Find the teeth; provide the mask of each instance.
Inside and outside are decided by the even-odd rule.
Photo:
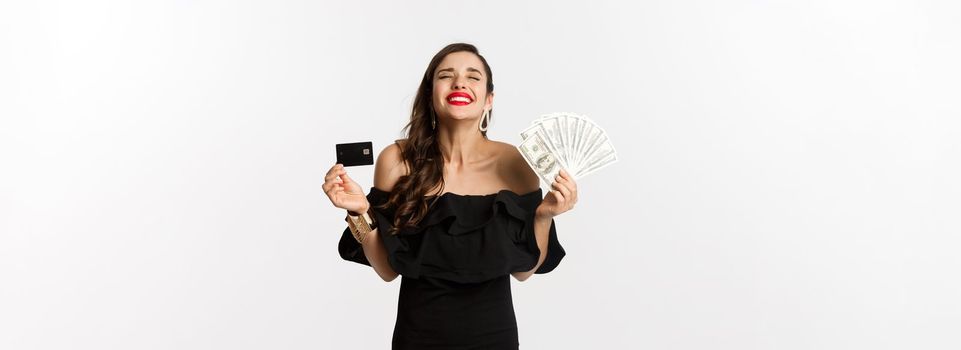
[[[453,97],[449,99],[449,101],[454,102],[470,102],[470,99],[465,97]]]

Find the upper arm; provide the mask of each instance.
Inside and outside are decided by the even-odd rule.
[[[401,150],[397,143],[392,143],[381,151],[377,158],[374,174],[374,187],[386,192],[390,192],[401,177],[407,174],[406,164],[403,161]]]

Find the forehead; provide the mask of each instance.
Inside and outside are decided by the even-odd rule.
[[[481,71],[483,71],[483,64],[479,58],[479,57],[469,52],[455,52],[445,56],[445,57],[438,66],[435,72],[448,68],[453,68],[459,72],[471,67]]]

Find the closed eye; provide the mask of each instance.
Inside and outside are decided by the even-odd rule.
[[[436,79],[443,79],[450,78],[450,76],[441,76]],[[476,81],[480,81],[481,79],[477,77],[470,77],[470,79],[472,79]]]

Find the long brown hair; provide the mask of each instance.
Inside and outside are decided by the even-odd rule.
[[[487,78],[487,94],[491,93],[494,88],[491,69],[487,62],[474,45],[463,43],[453,43],[445,47],[435,54],[428,65],[414,99],[409,123],[403,129],[407,137],[405,142],[397,142],[401,149],[401,156],[410,173],[398,179],[384,207],[397,207],[391,234],[395,234],[402,229],[414,228],[427,214],[429,207],[426,195],[431,189],[438,188],[437,196],[444,191],[443,167],[443,161],[436,137],[436,131],[432,124],[436,117],[433,104],[433,83],[434,73],[443,59],[451,53],[466,51],[475,54],[483,64]],[[487,138],[486,131],[481,131],[483,137]]]

